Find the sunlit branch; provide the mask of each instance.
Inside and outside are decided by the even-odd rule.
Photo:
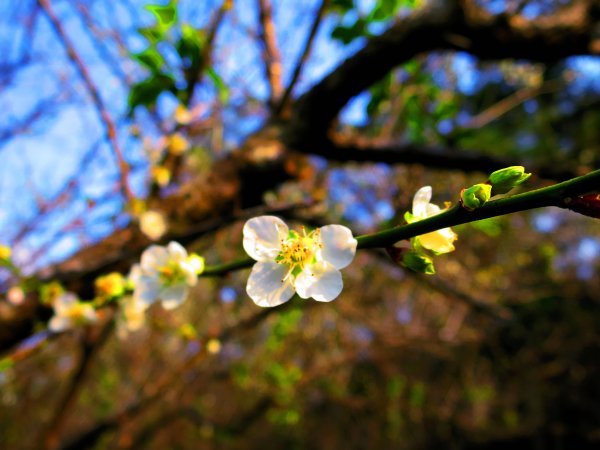
[[[259,36],[262,42],[263,50],[263,60],[266,77],[270,88],[270,104],[273,105],[281,98],[283,88],[281,78],[282,72],[281,57],[278,46],[277,41],[274,24],[272,6],[270,0],[258,0],[260,29]]]
[[[559,90],[563,84],[560,80],[550,80],[538,86],[525,88],[520,90],[509,96],[501,100],[472,118],[465,124],[459,128],[464,129],[478,129],[494,121],[516,107],[530,99],[537,97],[541,95],[555,92]]]
[[[482,207],[474,211],[468,211],[458,204],[444,212],[429,218],[376,233],[357,237],[358,249],[377,248],[384,248],[394,245],[397,241],[405,240],[444,228],[489,218],[537,208],[554,206],[555,207],[567,208],[573,197],[591,192],[598,191],[600,184],[600,169],[586,175],[551,186],[528,192],[488,202]],[[243,258],[238,260],[214,266],[207,266],[201,276],[220,276],[232,271],[250,267],[256,262],[250,258]]]

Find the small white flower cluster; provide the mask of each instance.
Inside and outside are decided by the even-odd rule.
[[[95,322],[98,318],[95,308],[89,303],[81,302],[75,294],[70,292],[66,292],[57,296],[53,302],[54,315],[49,322],[49,329],[54,332],[59,332],[79,326]]]
[[[125,336],[130,332],[139,330],[145,324],[145,310],[154,303],[160,301],[164,309],[173,309],[181,305],[188,296],[189,288],[196,284],[198,276],[204,269],[204,259],[195,254],[188,255],[187,251],[178,242],[170,242],[166,247],[153,245],[146,249],[141,256],[141,262],[133,266],[128,277],[129,283],[134,287],[133,295],[127,296],[123,299],[120,319],[117,325],[119,336]]]
[[[146,249],[142,254],[140,263],[133,266],[128,277],[128,284],[133,287],[133,294],[123,296],[120,300],[121,310],[117,320],[117,326],[118,334],[122,336],[139,329],[145,324],[145,311],[149,306],[158,301],[162,302],[162,306],[167,309],[172,309],[182,304],[187,297],[190,287],[196,284],[198,275],[204,270],[204,259],[195,254],[188,255],[187,251],[177,242],[171,242],[166,247],[153,245]],[[49,323],[50,330],[58,332],[96,321],[98,316],[96,311],[91,303],[81,302],[75,294],[68,292],[59,295],[53,302],[54,314]]]
[[[154,245],[151,246],[142,253],[140,264],[133,267],[129,277],[134,285],[133,300],[148,306],[160,300],[164,309],[173,309],[181,305],[187,297],[190,288],[196,284],[198,276],[204,269],[204,259],[194,254],[189,255],[183,246],[176,242],[170,242],[166,247]]]
[[[243,229],[243,247],[250,257],[256,261],[248,278],[246,290],[251,299],[260,307],[272,307],[287,302],[296,293],[303,299],[312,298],[317,301],[328,302],[338,297],[344,287],[340,270],[346,267],[353,261],[358,244],[350,229],[341,225],[328,225],[308,232],[303,228],[301,234],[291,229],[278,217],[268,215],[252,218],[246,222]],[[133,291],[132,295],[123,295],[124,287],[120,292],[121,311],[117,323],[119,334],[123,335],[141,328],[145,322],[145,311],[152,304],[160,302],[165,309],[172,309],[181,305],[187,298],[190,288],[196,284],[198,277],[204,270],[204,259],[196,254],[189,255],[183,246],[176,242],[171,242],[165,247],[153,244],[142,253],[140,263],[133,266],[128,277],[128,284]],[[432,273],[433,266],[426,250],[436,255],[453,251],[456,234],[448,227],[412,238],[411,256],[414,265],[420,265],[426,273]],[[95,321],[97,316],[92,304],[80,302],[74,294],[68,293],[59,296],[54,303],[55,314],[50,323],[50,330],[61,331],[77,325]],[[414,195],[412,213],[406,212],[405,219],[409,223],[426,219],[443,212],[437,205],[430,203],[432,188],[426,185]],[[111,279],[106,278],[100,285],[110,286]]]

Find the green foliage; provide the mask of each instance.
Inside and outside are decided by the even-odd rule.
[[[166,63],[163,57],[158,50],[154,47],[149,47],[141,52],[132,54],[133,59],[149,70],[154,74],[160,73]]]
[[[330,10],[331,10],[342,14],[354,8],[354,4],[353,0],[333,0],[331,1]]]
[[[187,24],[183,24],[181,27],[181,37],[175,42],[175,48],[181,59],[181,65],[183,69],[192,73],[197,73],[203,62],[202,50],[204,43],[204,34],[202,30],[197,30]]]
[[[405,8],[414,9],[420,2],[420,0],[377,0],[370,12],[365,16],[358,16],[351,25],[339,25],[333,29],[331,37],[347,45],[356,39],[362,37],[368,37],[372,35],[368,28],[370,24],[389,21],[395,18],[398,14],[401,8]],[[331,9],[339,14],[343,17],[347,13],[355,8],[355,6],[352,0],[338,0],[333,2]]]
[[[358,38],[367,36],[368,34],[367,26],[368,24],[367,20],[363,18],[358,18],[354,23],[348,26],[340,25],[334,28],[331,34],[332,38],[340,41],[346,45]]]
[[[206,73],[213,82],[218,93],[218,97],[220,102],[224,104],[228,102],[230,93],[228,87],[220,76],[213,68],[209,67],[206,71]]]
[[[303,316],[303,311],[299,308],[295,308],[280,314],[277,318],[273,326],[266,344],[267,348],[271,351],[279,349],[286,337],[298,330],[299,323]]]
[[[389,19],[398,12],[399,8],[405,3],[403,0],[378,0],[376,4],[371,12],[369,16],[370,21],[384,21]]]
[[[137,32],[148,41],[150,45],[154,46],[156,43],[164,38],[164,32],[162,28],[157,25],[146,27],[141,27],[137,29]]]
[[[423,382],[417,382],[410,386],[409,391],[409,404],[414,407],[420,408],[425,404],[427,387]]]
[[[170,92],[176,94],[177,91],[175,78],[171,75],[160,73],[151,76],[132,86],[128,97],[129,115],[131,115],[136,107],[139,106],[151,107],[155,104],[159,96],[164,92]]]
[[[406,380],[402,377],[398,376],[394,376],[389,379],[386,388],[386,392],[387,396],[391,399],[398,399],[403,393],[406,387]]]
[[[275,397],[278,403],[284,405],[290,404],[294,398],[295,392],[295,387],[302,377],[302,371],[298,366],[291,364],[285,364],[277,362],[271,362],[266,368],[264,374],[265,380],[275,391]]]
[[[176,0],[171,0],[168,4],[164,5],[147,5],[145,8],[153,14],[161,28],[168,29],[174,25],[177,19],[177,9]]]
[[[133,85],[130,92],[128,102],[130,117],[137,106],[149,108],[153,107],[161,93],[172,93],[184,106],[190,102],[193,88],[198,81],[202,73],[206,74],[216,88],[220,103],[227,103],[229,99],[229,89],[223,79],[205,59],[204,49],[206,36],[204,30],[195,28],[186,23],[178,25],[177,16],[176,1],[172,1],[166,5],[151,5],[146,8],[154,15],[157,22],[151,26],[138,28],[137,32],[148,41],[149,46],[141,52],[130,54],[131,58],[135,61],[144,69],[150,71],[150,76]],[[160,49],[178,57],[174,62],[172,56],[168,61]]]
[[[412,251],[407,251],[409,252],[404,253],[402,261],[403,266],[415,272],[420,273],[431,275],[435,274],[435,269],[434,264],[432,258],[421,253]]]

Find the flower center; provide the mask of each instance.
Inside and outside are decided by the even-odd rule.
[[[320,231],[318,228],[307,234],[303,226],[301,235],[291,229],[287,238],[281,241],[281,249],[275,260],[277,263],[289,266],[289,270],[286,275],[282,280],[283,283],[290,275],[297,276],[307,264],[311,264],[315,257],[317,250],[322,247],[320,240]]]
[[[171,261],[163,266],[158,267],[157,269],[161,283],[166,286],[172,285],[180,282],[185,279],[185,275],[180,265],[175,262]]]

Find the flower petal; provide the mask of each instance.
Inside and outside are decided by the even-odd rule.
[[[322,259],[331,264],[337,269],[341,269],[349,265],[352,261],[356,253],[357,241],[353,236],[351,230],[344,226],[340,225],[328,225],[320,228],[321,241],[323,245],[321,252]]]
[[[426,206],[426,218],[434,216],[440,213],[441,211],[440,207],[436,204],[428,203]]]
[[[289,300],[294,294],[294,288],[291,283],[290,279],[283,282],[281,281],[286,275],[289,269],[286,265],[278,264],[274,262],[257,262],[254,266],[248,280],[246,289],[248,294],[257,305],[263,307],[270,307],[277,306]]]
[[[432,194],[432,190],[431,186],[424,186],[417,191],[414,196],[413,201],[413,206],[412,211],[413,215],[422,218],[427,218],[427,206],[431,200]]]
[[[142,275],[142,270],[139,264],[134,264],[131,268],[129,273],[127,276],[128,281],[133,284],[134,287],[137,284],[139,280]]]
[[[187,252],[183,246],[177,242],[172,241],[168,244],[167,249],[170,259],[174,261],[181,261],[187,259]]]
[[[158,298],[160,291],[161,286],[158,278],[150,276],[142,275],[138,280],[135,286],[134,294],[133,295],[136,300],[144,303],[149,305],[155,302]]]
[[[140,265],[143,272],[148,273],[152,273],[156,271],[157,267],[163,266],[167,264],[169,260],[169,254],[166,248],[157,245],[153,245],[149,247],[142,253]]]
[[[289,230],[286,224],[280,218],[273,216],[261,216],[248,220],[245,224],[243,230],[243,247],[250,257],[258,261],[271,261],[277,256],[281,248],[281,240],[286,238]]]
[[[418,239],[421,246],[438,254],[448,253],[456,250],[452,242],[456,239],[456,235],[450,228],[446,228],[418,236]]]
[[[189,289],[187,285],[183,283],[161,289],[159,297],[162,302],[162,306],[166,309],[173,309],[179,306],[186,300],[188,293]]]
[[[336,269],[333,265],[326,262],[318,262],[315,264],[306,266],[304,270],[296,277],[295,284],[296,289],[300,297],[305,298],[311,297],[317,301],[326,302],[332,301],[341,293],[343,286],[342,276],[340,271]]]

